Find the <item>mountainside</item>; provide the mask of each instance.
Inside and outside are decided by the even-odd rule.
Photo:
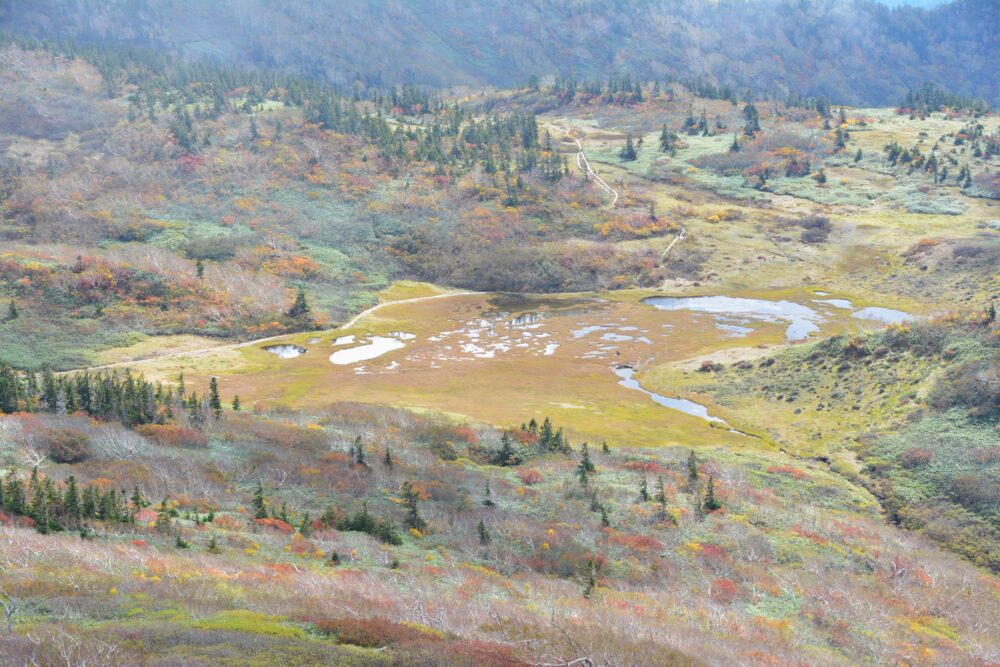
[[[436,1],[388,2],[365,0],[278,3],[250,0],[150,2],[146,0],[12,0],[0,8],[0,27],[42,37],[130,43],[195,58],[289,70],[329,80],[349,90],[356,81],[371,85],[391,85],[409,82],[436,86],[521,84],[533,75],[573,74],[584,79],[621,69],[643,78],[698,77],[743,89],[822,96],[850,104],[893,104],[926,80],[945,85],[954,92],[999,102],[1000,6],[991,0],[962,0],[935,7],[889,7],[867,0],[759,1],[567,0]]]

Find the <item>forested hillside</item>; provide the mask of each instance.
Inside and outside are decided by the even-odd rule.
[[[891,104],[927,80],[946,85],[955,92],[999,102],[1000,6],[992,0],[962,0],[930,8],[904,6],[893,8],[869,0],[747,1],[588,0],[467,2],[457,0],[280,2],[249,0],[151,2],[147,0],[11,0],[0,7],[0,27],[44,37],[121,42],[196,58],[296,72],[329,81],[345,88],[412,83],[440,86],[464,84],[508,86],[525,82],[529,77],[561,74],[591,77],[622,69],[643,78],[702,77],[738,88],[829,97],[843,103]]]

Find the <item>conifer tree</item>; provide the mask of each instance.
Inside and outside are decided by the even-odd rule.
[[[688,479],[689,484],[695,483],[698,479],[698,462],[694,450],[691,450],[687,459]]]
[[[721,503],[715,498],[714,489],[714,476],[709,476],[704,507],[705,511],[709,512],[713,512],[721,508]]]
[[[495,504],[492,498],[492,493],[490,484],[487,478],[485,486],[484,498],[482,504],[487,507],[493,507]]]
[[[217,378],[213,376],[210,380],[209,393],[209,407],[214,415],[215,419],[220,419],[222,415],[222,404],[219,392]]]
[[[258,479],[258,484],[254,494],[253,502],[253,506],[255,510],[255,519],[263,519],[267,518],[267,503],[265,499],[261,482]]]
[[[631,133],[627,135],[627,137],[625,146],[620,150],[619,155],[620,159],[624,161],[633,161],[637,159],[637,153]]]
[[[649,495],[646,475],[644,473],[641,480],[640,487],[640,500],[643,502],[647,502],[649,499]]]
[[[295,300],[293,304],[287,313],[287,316],[293,319],[308,320],[311,309],[307,302],[306,296],[303,288],[299,287],[297,292]]]
[[[491,541],[491,537],[489,532],[484,522],[484,520],[480,519],[477,529],[478,534],[481,545],[488,545]]]
[[[596,569],[593,560],[588,560],[587,565],[587,570],[584,588],[583,592],[583,596],[588,599],[591,598],[596,587]]]
[[[666,502],[666,498],[663,480],[662,475],[659,475],[657,481],[657,488],[654,500],[662,506],[665,506]]]
[[[392,468],[394,464],[393,459],[391,454],[391,450],[389,446],[386,446],[384,455],[383,460],[384,465],[388,468]]]
[[[11,321],[16,319],[20,316],[14,300],[11,299],[8,306],[8,311],[4,321]]]
[[[241,409],[241,403],[240,399],[238,395],[234,395],[231,407],[234,412],[239,412]]]
[[[426,527],[426,523],[419,513],[419,493],[408,480],[403,484],[402,491],[402,496],[407,509],[406,526],[411,529],[422,530]]]

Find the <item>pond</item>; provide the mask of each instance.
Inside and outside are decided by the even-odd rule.
[[[707,313],[715,316],[718,328],[741,335],[749,332],[746,328],[737,326],[742,322],[753,320],[768,322],[788,322],[785,334],[787,340],[802,340],[819,329],[817,323],[823,319],[821,315],[809,307],[786,300],[774,301],[761,299],[734,297],[719,295],[700,297],[650,297],[642,301],[658,309],[672,311],[685,310]]]
[[[859,319],[871,320],[889,324],[896,324],[916,319],[911,315],[902,311],[880,307],[868,307],[852,313],[852,317]]]
[[[306,353],[307,349],[296,345],[286,344],[276,345],[266,346],[262,348],[263,350],[276,355],[282,359],[289,359],[298,357]]]

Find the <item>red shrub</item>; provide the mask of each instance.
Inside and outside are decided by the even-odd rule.
[[[186,428],[173,424],[147,424],[136,427],[136,432],[162,446],[185,447],[195,447],[200,448],[208,446],[208,439],[204,434],[194,429]]]
[[[929,464],[933,458],[933,451],[927,448],[911,448],[904,451],[900,454],[900,458],[901,464],[905,467],[910,468],[923,466]]]
[[[291,533],[295,530],[291,525],[279,519],[273,518],[264,518],[262,519],[256,519],[255,522],[258,525],[275,529],[282,532]]]
[[[90,439],[83,433],[70,429],[50,429],[45,433],[45,437],[48,442],[49,455],[52,460],[58,463],[79,463],[90,457]]]
[[[534,469],[522,469],[518,471],[518,476],[523,484],[530,486],[539,483],[544,480],[544,476],[538,471]]]
[[[393,622],[381,617],[376,616],[368,618],[357,618],[347,617],[316,622],[317,629],[326,634],[334,635],[339,643],[374,648],[378,648],[388,645],[428,639],[429,635],[417,629]]]
[[[788,474],[789,475],[796,479],[808,479],[809,475],[804,471],[789,465],[777,465],[768,467],[767,472],[772,473]]]
[[[729,579],[721,578],[717,578],[712,583],[710,594],[713,600],[720,603],[725,604],[731,603],[736,598],[738,591],[738,585]]]
[[[1000,447],[996,446],[988,447],[974,449],[971,454],[971,457],[974,462],[981,464],[987,464],[1000,461]]]
[[[609,536],[609,542],[622,545],[632,551],[639,552],[660,551],[664,548],[663,544],[652,538],[641,534],[624,534],[612,532]]]

